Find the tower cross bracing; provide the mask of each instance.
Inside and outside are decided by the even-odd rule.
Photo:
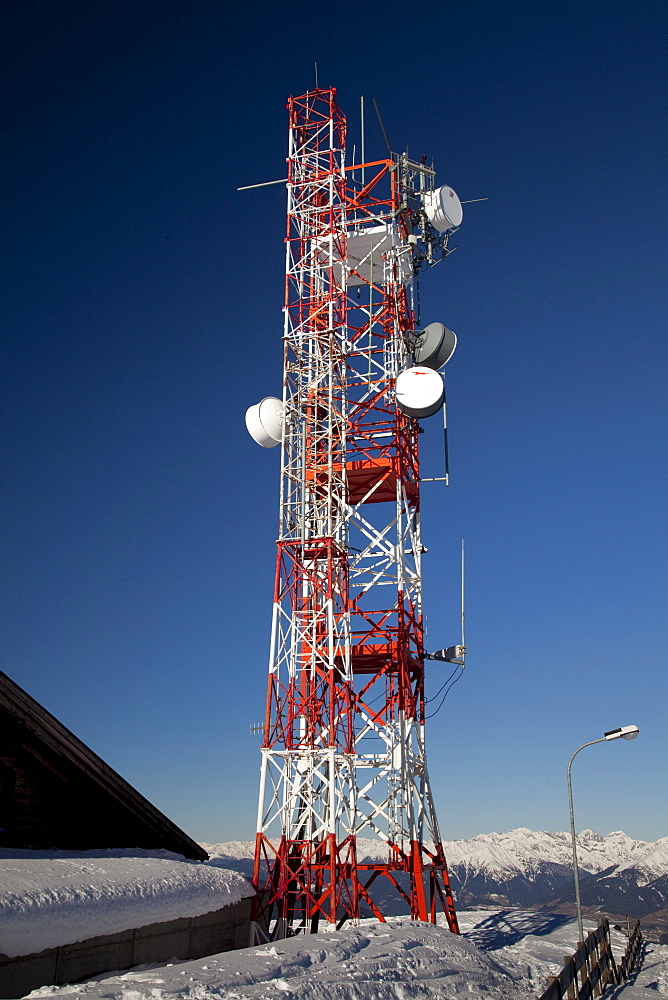
[[[254,868],[257,899],[254,926],[259,939],[317,930],[321,924],[341,926],[367,912],[384,919],[376,891],[382,878],[391,884],[415,919],[434,921],[441,910],[452,932],[459,930],[426,765],[418,422],[397,407],[394,390],[397,375],[410,364],[409,342],[417,320],[412,307],[418,251],[432,252],[413,235],[422,195],[433,188],[433,171],[402,156],[346,167],[346,122],[331,89],[317,89],[289,101],[282,459],[279,527]],[[374,838],[382,860],[360,857],[359,838]]]

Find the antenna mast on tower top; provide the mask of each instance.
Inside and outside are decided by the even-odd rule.
[[[247,425],[255,440],[266,447],[282,443],[280,515],[253,882],[256,888],[255,941],[317,930],[322,922],[338,927],[365,914],[383,918],[381,883],[398,893],[413,918],[433,922],[441,909],[452,932],[459,930],[426,767],[424,732],[425,717],[418,420],[437,412],[444,398],[440,369],[452,353],[457,338],[438,322],[416,332],[413,290],[417,272],[447,255],[448,234],[461,223],[461,204],[451,188],[434,189],[434,170],[403,155],[346,166],[346,120],[336,102],[334,89],[316,89],[300,97],[290,98],[283,399],[266,398],[247,412]],[[360,849],[359,837],[376,841],[375,857]]]

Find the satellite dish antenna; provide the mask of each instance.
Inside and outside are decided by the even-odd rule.
[[[283,430],[284,414],[284,404],[276,397],[265,397],[258,403],[248,408],[245,417],[247,430],[255,442],[265,448],[272,448],[281,443]]]
[[[426,214],[429,221],[438,232],[445,232],[450,229],[455,229],[461,225],[463,217],[463,208],[460,200],[452,188],[445,185],[433,191],[424,192],[424,205]]]
[[[431,323],[416,337],[411,349],[412,355],[416,364],[437,370],[444,366],[451,358],[457,345],[457,338],[455,333],[440,323]]]
[[[399,408],[405,414],[418,418],[424,418],[434,414],[442,407],[444,396],[444,387],[442,378],[432,367],[415,366],[402,371],[397,378],[395,388],[396,401]]]

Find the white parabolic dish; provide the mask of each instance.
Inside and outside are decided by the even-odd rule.
[[[280,443],[282,439],[284,408],[282,401],[274,397],[265,397],[258,403],[248,408],[245,416],[246,426],[251,437],[262,447],[271,448]]]
[[[445,232],[449,229],[456,228],[461,225],[463,217],[463,209],[460,200],[452,188],[446,185],[431,192],[425,192],[424,197],[425,210],[429,220],[436,230],[440,232]]]
[[[415,366],[405,370],[397,377],[395,391],[397,404],[401,411],[416,418],[423,418],[435,414],[442,406],[444,395],[444,387],[442,379],[439,373],[431,368],[423,366]]]

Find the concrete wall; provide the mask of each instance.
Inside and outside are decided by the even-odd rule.
[[[90,938],[82,942],[15,958],[0,955],[0,999],[16,1000],[40,986],[72,983],[106,972],[125,970],[141,963],[169,961],[174,958],[185,960],[199,958],[248,945],[251,903],[249,898],[201,916],[153,924],[120,933]]]

